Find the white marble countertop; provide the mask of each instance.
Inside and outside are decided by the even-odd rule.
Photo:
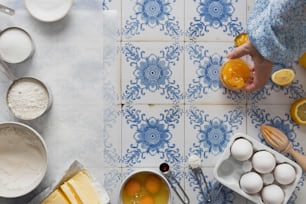
[[[235,132],[241,132],[264,142],[258,128],[262,124],[273,125],[286,133],[296,150],[304,154],[306,127],[296,125],[290,118],[288,111],[292,102],[298,98],[305,97],[305,80],[306,70],[296,65],[293,67],[297,73],[293,85],[286,87],[278,87],[271,82],[262,90],[248,95],[229,91],[220,84],[218,71],[224,60],[225,53],[232,49],[234,36],[245,30],[247,16],[253,1],[235,0],[224,1],[180,0],[75,0],[71,11],[64,19],[53,23],[40,22],[31,17],[20,0],[3,0],[2,3],[15,9],[17,14],[10,16],[0,13],[0,30],[12,26],[22,27],[32,35],[36,48],[34,56],[26,62],[9,66],[17,77],[31,76],[41,80],[49,86],[54,99],[51,109],[42,117],[30,122],[24,122],[38,131],[46,141],[49,159],[47,175],[37,189],[24,197],[13,199],[0,199],[0,204],[19,204],[26,203],[43,190],[58,180],[73,161],[77,160],[89,169],[110,195],[111,203],[117,203],[121,181],[134,169],[148,169],[157,170],[161,162],[168,162],[193,203],[203,203],[203,197],[188,166],[187,158],[196,153],[201,159],[202,169],[209,182],[210,187],[217,183],[213,175],[214,167]],[[4,74],[0,74],[0,121],[19,121],[8,111],[5,100],[6,91],[11,83]],[[246,204],[251,202],[226,187],[219,194],[216,203]],[[305,178],[304,174],[290,200],[289,204],[303,204],[306,197]],[[103,36],[102,11],[111,10],[117,17],[114,23],[109,20]],[[180,203],[177,197],[173,194],[173,203]],[[206,10],[210,6],[215,9]]]

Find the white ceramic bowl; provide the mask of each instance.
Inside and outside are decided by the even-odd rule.
[[[47,169],[47,151],[45,143],[39,133],[29,126],[18,122],[0,122],[0,197],[11,198],[22,196],[30,192],[40,184],[46,173]]]
[[[65,17],[70,10],[72,6],[73,2],[73,0],[25,0],[25,5],[30,14],[35,18],[41,21],[46,22],[52,22],[57,21]]]
[[[120,189],[120,204],[123,204],[122,197],[124,187],[129,180],[136,175],[141,173],[145,173],[152,174],[158,177],[167,185],[167,189],[169,193],[168,203],[166,204],[171,204],[171,188],[169,183],[164,176],[160,173],[156,171],[147,169],[143,169],[145,170],[137,170],[133,172],[126,177],[122,183]]]

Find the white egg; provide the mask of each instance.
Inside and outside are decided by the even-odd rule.
[[[262,199],[265,204],[281,204],[283,201],[285,196],[284,192],[278,185],[272,184],[271,185],[265,186],[262,191]]]
[[[279,164],[275,167],[274,174],[275,180],[279,183],[285,185],[287,185],[291,183],[295,180],[296,176],[296,174],[295,170],[290,164],[286,163],[281,163],[283,164]]]
[[[253,147],[251,143],[247,140],[242,138],[240,139],[235,140],[231,147],[231,153],[232,155],[236,160],[243,161],[247,160],[252,156],[253,152]]]
[[[266,173],[270,173],[274,168],[276,164],[276,162],[275,158],[270,152],[266,151],[258,151],[253,155],[252,162],[253,167],[257,172],[265,174]]]
[[[257,193],[262,189],[263,185],[263,181],[261,177],[258,173],[254,172],[249,172],[245,174],[240,178],[240,186],[243,191],[249,194],[253,194]]]

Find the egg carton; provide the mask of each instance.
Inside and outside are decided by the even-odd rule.
[[[213,172],[215,177],[220,183],[236,192],[242,196],[253,202],[257,204],[263,204],[261,196],[261,191],[255,194],[249,194],[243,191],[240,187],[239,181],[242,175],[250,171],[256,172],[251,165],[250,159],[246,161],[239,161],[234,158],[231,154],[231,146],[237,139],[242,138],[247,140],[252,143],[253,147],[253,154],[258,151],[265,150],[269,152],[274,156],[276,161],[276,165],[282,163],[287,163],[293,166],[296,172],[296,176],[294,181],[290,184],[286,185],[282,185],[278,184],[274,179],[272,183],[281,187],[284,192],[285,196],[282,204],[286,204],[296,187],[302,174],[302,170],[300,166],[295,162],[291,160],[285,156],[274,150],[268,146],[261,143],[255,139],[245,134],[241,133],[236,133],[231,139],[220,159],[218,160],[216,164]],[[264,182],[264,186],[266,185]]]

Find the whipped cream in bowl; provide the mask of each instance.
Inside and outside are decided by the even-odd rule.
[[[0,122],[0,197],[11,198],[22,196],[30,192],[40,184],[46,173],[47,169],[47,149],[44,141],[38,132],[29,126],[18,122]]]

